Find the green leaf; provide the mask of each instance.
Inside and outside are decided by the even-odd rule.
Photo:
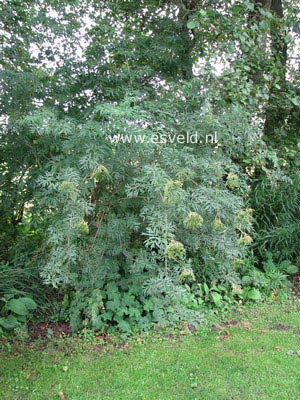
[[[18,321],[19,322],[26,323],[27,319],[25,315],[15,315],[15,316]]]
[[[198,25],[196,21],[192,20],[188,22],[187,25],[188,29],[195,29]]]
[[[232,14],[237,15],[235,14],[239,14],[242,10],[243,12],[243,7],[239,5],[235,5],[232,9]]]
[[[11,311],[16,314],[21,315],[27,315],[28,313],[28,309],[26,305],[22,300],[21,298],[19,299],[11,299],[7,304],[7,309]]]
[[[253,11],[254,11],[254,4],[250,3],[252,2],[246,1],[245,4],[248,10]]]
[[[298,272],[298,267],[294,265],[290,265],[285,268],[285,272],[288,274],[294,274]]]
[[[36,302],[32,299],[28,297],[23,297],[18,300],[22,300],[23,304],[24,303],[28,310],[34,310],[38,307],[37,306]]]
[[[131,331],[131,327],[130,327],[129,323],[123,320],[118,323],[118,329],[119,327],[120,331],[125,332],[127,333]]]
[[[247,293],[247,297],[251,300],[255,300],[256,301],[261,300],[261,294],[259,290],[257,289],[252,289]]]
[[[296,21],[293,26],[293,28],[292,28],[295,33],[300,33],[300,21]]]
[[[211,292],[212,299],[216,306],[220,307],[222,304],[222,297],[219,293],[215,292]]]
[[[9,330],[14,329],[18,324],[18,320],[12,315],[8,315],[10,316],[0,318],[0,327],[1,325],[4,329]]]
[[[291,98],[291,100],[292,104],[296,106],[300,106],[300,102],[298,98],[296,96],[295,98]]]
[[[129,315],[130,317],[134,317],[138,320],[141,316],[141,313],[139,309],[135,307],[130,307],[129,310]]]
[[[205,282],[203,285],[203,287],[205,294],[208,294],[210,291],[208,286]]]

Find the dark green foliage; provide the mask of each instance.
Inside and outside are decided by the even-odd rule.
[[[73,330],[87,326],[98,330],[117,329],[126,333],[135,329],[147,329],[154,324],[177,323],[182,320],[199,322],[200,298],[218,307],[227,301],[256,301],[285,286],[287,271],[281,271],[281,260],[297,260],[299,206],[296,126],[299,106],[297,84],[299,77],[295,67],[289,67],[290,81],[286,81],[285,29],[294,26],[294,6],[287,7],[286,19],[273,8],[249,2],[176,2],[146,1],[62,2],[44,0],[35,4],[15,2],[1,5],[3,13],[4,51],[1,59],[0,80],[3,84],[1,113],[0,182],[1,259],[4,273],[3,288],[18,296],[31,292],[40,307],[44,302],[37,294],[43,292],[45,284],[72,295],[61,314],[69,308]],[[273,252],[274,268],[262,272],[249,265],[250,247],[262,263],[266,251]],[[212,66],[217,59],[226,61],[224,71],[217,76]],[[11,273],[8,265],[14,265],[15,281],[10,287],[5,283]],[[274,112],[277,108],[280,122],[275,128]]]
[[[261,255],[264,255],[266,251],[270,251],[274,254],[275,259],[279,261],[287,258],[298,262],[299,236],[300,230],[299,217],[300,204],[299,177],[297,173],[283,179],[277,180],[272,182],[266,177],[260,179],[253,193],[253,206],[256,211],[256,218],[258,230],[257,237],[257,248]]]
[[[45,316],[49,316],[53,313],[55,304],[51,303],[55,300],[56,296],[53,289],[44,285],[39,275],[39,271],[36,265],[30,264],[30,259],[26,259],[22,261],[28,266],[20,264],[14,266],[4,263],[0,263],[0,298],[23,297],[30,297],[37,303],[37,310],[35,311],[35,315],[40,317]],[[34,257],[38,257],[36,253]]]
[[[29,315],[32,311],[36,309],[37,305],[31,298],[27,297],[20,297],[16,298],[9,296],[5,297],[2,297],[0,303],[0,335],[1,333],[1,328],[8,331],[15,329],[20,326],[25,324]]]
[[[246,209],[243,198],[248,192],[245,176],[226,154],[228,139],[231,149],[242,147],[244,152],[256,138],[242,145],[243,135],[250,136],[252,128],[245,115],[240,126],[241,138],[226,136],[226,132],[236,114],[243,115],[243,109],[229,109],[225,123],[222,115],[215,114],[209,109],[200,110],[196,104],[187,108],[185,101],[174,97],[175,87],[156,99],[156,112],[148,112],[152,102],[130,98],[137,103],[134,109],[125,101],[109,107],[114,116],[113,125],[110,118],[103,117],[105,108],[77,127],[71,119],[59,119],[49,111],[26,117],[21,124],[31,134],[40,131],[41,140],[55,141],[56,156],[46,164],[37,181],[39,188],[37,194],[38,204],[31,209],[31,213],[40,212],[47,221],[47,253],[40,261],[41,275],[45,282],[56,287],[69,285],[76,289],[71,320],[75,329],[80,326],[82,319],[95,328],[105,328],[110,323],[117,324],[122,331],[137,324],[141,327],[150,325],[151,321],[170,320],[178,313],[183,315],[185,298],[189,292],[181,284],[204,277],[227,283],[238,283],[240,278],[233,268],[235,260],[246,255],[246,246],[251,243],[251,210]],[[150,139],[159,134],[162,126],[164,135],[189,135],[188,128],[199,136],[199,144],[157,144],[150,141],[141,144],[110,143],[108,136],[124,131],[133,136],[138,134]],[[200,143],[210,131],[215,131],[224,148]],[[168,107],[176,112],[176,118],[167,111]],[[41,130],[46,117],[48,121],[46,130]],[[115,292],[116,302],[112,302],[113,287]],[[192,87],[187,84],[185,97]],[[118,311],[119,305],[124,303],[124,309]],[[200,95],[197,104],[204,103]],[[198,121],[199,112],[202,126]]]

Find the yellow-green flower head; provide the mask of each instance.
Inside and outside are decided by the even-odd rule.
[[[220,218],[216,217],[212,223],[212,225],[213,229],[218,230],[222,230],[224,228],[224,224],[222,222]]]
[[[186,253],[184,245],[181,242],[173,240],[166,246],[165,253],[166,257],[172,260],[178,261],[184,258]]]
[[[236,295],[244,293],[243,292],[243,290],[240,285],[234,283],[230,284],[232,285],[232,295]]]
[[[252,237],[249,235],[245,233],[242,233],[242,234],[239,240],[238,241],[238,245],[242,246],[243,245],[250,245],[253,241]]]
[[[74,182],[68,181],[62,181],[59,187],[60,192],[67,194],[71,194],[75,192],[76,190],[76,184]]]
[[[171,180],[166,183],[166,184],[164,188],[163,201],[165,203],[169,204],[173,204],[182,199],[185,193],[183,189],[182,188],[182,182],[178,180]]]
[[[76,224],[75,229],[78,234],[83,235],[87,235],[89,232],[89,227],[87,222],[83,220],[82,220]]]
[[[179,281],[182,282],[184,282],[190,280],[195,281],[195,276],[192,270],[187,268],[184,268],[179,277]]]
[[[233,267],[236,271],[237,270],[242,267],[245,263],[245,260],[237,258],[237,260],[236,258],[233,262]]]
[[[99,165],[99,166],[95,168],[91,176],[91,178],[95,180],[96,181],[101,181],[106,179],[109,177],[109,173],[108,169],[104,166],[103,165]]]
[[[226,180],[226,185],[229,189],[233,190],[239,188],[240,186],[240,180],[237,174],[233,173],[229,173]]]
[[[189,229],[193,230],[194,229],[200,228],[203,224],[204,219],[203,218],[201,215],[195,212],[190,212],[184,221],[184,226]]]
[[[191,170],[193,169],[184,168],[184,169],[179,170],[176,175],[177,179],[182,182],[187,181],[194,178],[195,176],[195,171]]]
[[[239,222],[248,223],[253,221],[253,212],[254,210],[250,208],[246,208],[248,209],[239,210],[239,211],[236,218]]]
[[[252,228],[251,227],[254,219],[253,216],[253,212],[254,210],[250,208],[246,208],[248,209],[243,209],[238,211],[234,218],[234,228],[242,232],[247,231]]]

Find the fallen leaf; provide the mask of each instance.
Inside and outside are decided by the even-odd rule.
[[[277,352],[280,352],[281,351],[281,347],[280,346],[276,346],[275,348]]]
[[[270,328],[270,329],[274,330],[283,331],[288,331],[294,329],[291,327],[286,325],[279,323],[281,324],[278,324]]]
[[[58,396],[59,396],[61,400],[65,400],[65,396],[63,392],[61,390],[58,394]]]
[[[118,344],[117,347],[117,348],[121,349],[125,349],[125,351],[128,347],[128,343],[120,343],[122,344]]]
[[[246,321],[242,323],[242,327],[246,330],[251,330],[251,326],[250,322]]]
[[[26,375],[26,380],[29,380],[31,376],[30,372],[29,374]]]
[[[227,340],[228,339],[233,335],[229,333],[228,334],[219,336],[218,339],[221,340]]]
[[[94,344],[93,349],[95,352],[100,352],[101,348],[99,345],[95,345]]]
[[[190,324],[187,325],[187,326],[190,332],[192,332],[192,333],[196,331],[196,327],[194,325]]]
[[[222,328],[216,325],[213,325],[211,330],[214,332],[218,332],[222,331]]]

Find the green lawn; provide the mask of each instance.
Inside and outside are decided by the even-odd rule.
[[[224,327],[220,324],[211,331],[211,327],[203,327],[195,334],[182,334],[176,337],[157,335],[132,339],[127,345],[116,348],[109,346],[104,350],[99,351],[94,345],[86,346],[86,352],[74,351],[68,355],[68,345],[61,340],[43,349],[13,349],[11,354],[5,352],[1,355],[0,374],[0,399],[43,399],[47,400],[63,398],[75,400],[110,399],[120,400],[131,399],[151,399],[156,400],[181,399],[185,400],[206,399],[220,400],[225,399],[244,399],[291,400],[300,398],[300,356],[286,353],[300,350],[300,335],[295,331],[300,330],[300,304],[270,305],[259,306],[231,317],[239,322],[231,327]],[[217,332],[219,325],[223,329]],[[280,324],[276,329],[270,329]]]

